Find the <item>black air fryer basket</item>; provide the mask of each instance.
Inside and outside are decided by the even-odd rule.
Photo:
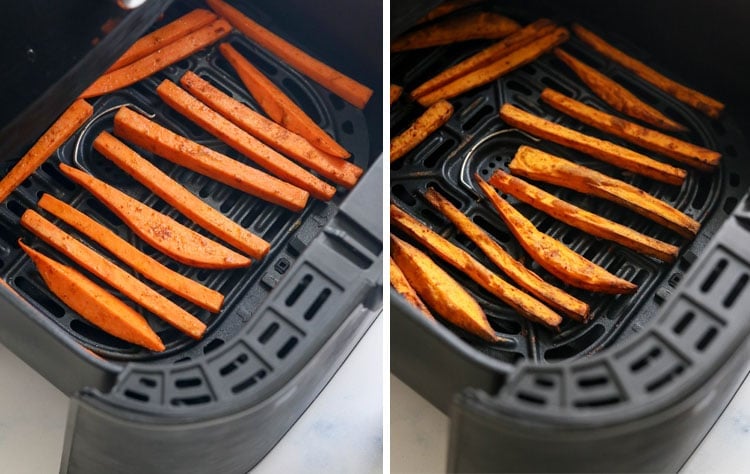
[[[593,51],[573,36],[562,47],[607,74],[668,115],[689,126],[688,140],[723,153],[720,170],[708,176],[691,170],[683,187],[664,185],[626,173],[581,154],[529,136],[505,125],[497,113],[506,102],[589,134],[604,136],[540,103],[539,94],[547,86],[597,107],[605,107],[570,70],[550,53],[492,83],[450,100],[456,111],[448,123],[391,168],[391,200],[493,269],[480,250],[428,205],[421,193],[430,186],[437,189],[516,257],[528,258],[473,182],[474,172],[487,179],[497,169],[505,169],[520,145],[532,145],[625,180],[674,205],[701,222],[701,232],[691,243],[619,206],[552,186],[541,186],[558,196],[681,248],[675,264],[661,263],[612,243],[593,238],[509,197],[510,201],[540,229],[615,274],[640,285],[635,295],[600,295],[566,288],[591,305],[592,317],[587,325],[564,320],[559,335],[528,322],[458,272],[444,267],[478,298],[496,332],[510,341],[491,345],[458,329],[428,321],[392,290],[392,371],[451,418],[448,470],[459,472],[672,472],[679,469],[731,398],[747,373],[750,292],[747,285],[750,274],[750,203],[745,195],[750,184],[750,150],[745,137],[750,97],[742,79],[748,71],[747,50],[741,38],[750,18],[750,8],[735,2],[568,2],[487,2],[470,8],[497,11],[525,23],[544,16],[566,25],[575,20],[670,77],[720,98],[728,107],[719,121],[712,121]],[[478,41],[391,55],[391,82],[410,90],[441,71],[491,43]],[[392,36],[404,31],[437,2],[412,3],[407,7],[392,3]],[[421,111],[403,99],[391,109],[391,134],[400,133]],[[546,277],[552,277],[532,261],[531,268]]]
[[[114,112],[125,105],[155,116],[154,121],[232,157],[238,154],[167,107],[154,91],[164,77],[175,81],[190,69],[240,100],[259,110],[215,45],[128,88],[91,101],[95,116],[0,206],[0,297],[5,308],[0,323],[0,341],[72,399],[61,468],[62,472],[246,472],[270,450],[321,391],[382,309],[382,184],[381,2],[363,2],[341,22],[331,17],[331,11],[350,10],[346,1],[307,2],[289,1],[233,2],[250,16],[327,63],[376,90],[364,111],[354,108],[235,31],[225,39],[257,65],[351,153],[353,162],[367,171],[351,191],[340,188],[330,203],[312,199],[299,214],[267,203],[145,153],[147,158],[218,210],[273,244],[269,255],[248,268],[230,271],[201,270],[182,266],[144,245],[108,210],[57,170],[59,161],[74,165],[119,187],[146,204],[164,212],[196,230],[200,230],[93,150],[92,141],[103,130],[112,130]],[[47,191],[103,223],[168,266],[226,295],[223,311],[215,315],[183,302],[185,308],[208,325],[205,338],[195,342],[151,316],[145,315],[166,345],[166,352],[157,355],[112,338],[79,318],[51,294],[16,242],[19,237],[63,261],[68,261],[20,228],[18,217]],[[145,30],[165,10],[161,25],[204,4],[197,1],[176,2],[151,0],[141,9],[128,14],[102,43],[112,37],[136,39],[142,31],[122,32],[122,28]],[[42,127],[23,128],[27,147],[67,104],[62,103]],[[88,85],[76,82],[72,98]],[[117,58],[96,65],[101,73]]]

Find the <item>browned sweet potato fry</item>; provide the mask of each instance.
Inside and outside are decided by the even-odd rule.
[[[447,0],[436,7],[415,23],[419,24],[431,21],[459,10],[484,1],[485,0]]]
[[[582,230],[592,235],[612,241],[649,256],[668,262],[673,262],[676,258],[679,251],[677,247],[642,234],[627,227],[568,203],[545,191],[503,171],[497,170],[488,182],[503,192],[544,212],[567,224]]]
[[[390,161],[393,162],[399,159],[418,145],[425,139],[446,123],[451,117],[453,113],[453,107],[448,101],[440,101],[430,107],[404,132],[391,140],[390,151]]]
[[[552,89],[546,88],[541,95],[541,99],[554,108],[586,124],[652,151],[656,152],[703,171],[712,171],[719,163],[721,156],[718,152],[689,143],[599,110],[564,95]]]
[[[411,304],[421,312],[429,319],[434,321],[434,317],[408,281],[402,270],[398,266],[394,260],[390,257],[390,281],[391,285],[399,294],[403,296],[405,300]]]
[[[512,206],[499,196],[494,189],[477,175],[474,176],[476,181],[508,227],[524,249],[545,269],[567,284],[591,291],[614,294],[627,293],[632,293],[637,289],[637,285],[616,276],[573,251],[562,243],[538,230],[534,225]]]
[[[656,180],[670,184],[681,185],[686,177],[686,171],[658,161],[649,157],[610,142],[586,135],[571,129],[536,116],[506,102],[500,109],[500,115],[503,120],[510,125],[533,135],[585,153],[613,165]]]
[[[437,265],[426,255],[414,247],[392,235],[391,240],[391,255],[403,272],[409,282],[419,295],[444,318],[455,325],[490,342],[498,342],[499,338],[491,327],[483,310],[472,296],[448,274]]]
[[[578,37],[601,54],[620,64],[660,89],[670,94],[679,100],[701,111],[713,119],[718,118],[724,108],[724,104],[695,90],[689,88],[666,77],[639,61],[627,55],[590,31],[578,25],[573,25],[573,29]]]
[[[446,217],[453,222],[456,227],[470,239],[503,271],[522,288],[553,308],[580,322],[586,322],[589,314],[589,306],[566,292],[546,282],[535,273],[513,258],[483,230],[438,192],[431,188],[425,194],[425,198]]]
[[[509,166],[512,173],[531,179],[561,186],[608,200],[622,205],[670,229],[687,238],[694,238],[701,226],[698,222],[666,203],[631,185],[575,163],[527,146],[521,146]]]
[[[472,12],[429,25],[418,30],[406,33],[392,42],[391,47],[392,53],[431,47],[476,39],[495,39],[504,37],[520,29],[520,25],[515,21],[507,17],[491,12]]]
[[[653,107],[647,104],[618,83],[591,67],[558,48],[554,52],[557,57],[571,68],[580,79],[600,98],[616,110],[627,115],[663,129],[677,132],[686,131],[686,127],[670,119]]]
[[[539,301],[513,286],[488,269],[466,252],[451,243],[396,206],[391,204],[390,210],[391,220],[394,224],[448,263],[464,273],[478,284],[516,310],[519,314],[528,319],[554,329],[558,328],[562,320],[561,316]]]
[[[402,87],[391,83],[390,88],[390,105],[393,105],[400,97],[403,91]]]

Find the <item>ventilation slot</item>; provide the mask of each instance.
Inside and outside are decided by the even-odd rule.
[[[23,216],[22,215],[26,210],[27,209],[18,202],[14,200],[8,200],[7,205],[8,209],[19,217]]]
[[[544,405],[548,402],[545,398],[537,394],[533,394],[528,392],[522,391],[517,394],[517,398],[520,400],[537,405]]]
[[[234,206],[237,202],[241,195],[239,192],[232,192],[223,202],[220,207],[220,211],[225,214],[229,212]]]
[[[330,289],[326,288],[321,292],[310,307],[306,311],[304,314],[304,320],[308,321],[312,320],[317,313],[327,300],[330,296],[332,292]]]
[[[249,378],[235,385],[231,388],[232,393],[236,394],[241,392],[249,388],[254,385],[259,381],[263,379],[266,375],[266,370],[262,369],[256,372]]]
[[[192,378],[179,379],[175,381],[175,387],[182,389],[196,387],[201,386],[203,382],[200,378],[196,377],[190,377]]]
[[[467,131],[473,129],[482,119],[488,116],[493,112],[493,108],[489,105],[485,105],[482,107],[468,118],[462,125],[462,130]]]
[[[536,377],[534,381],[537,386],[544,388],[551,388],[555,386],[555,381],[551,379],[544,377]]]
[[[654,347],[646,356],[639,359],[634,362],[630,365],[631,372],[639,372],[649,366],[652,362],[657,360],[662,354],[662,350],[658,347]]]
[[[261,344],[265,344],[273,337],[280,327],[280,325],[276,322],[272,322],[260,336],[258,340]]]
[[[701,174],[697,180],[697,188],[696,193],[691,204],[693,208],[698,210],[703,209],[708,199],[709,194],[711,189],[713,178],[710,174]]]
[[[541,77],[541,82],[545,85],[567,96],[571,97],[574,95],[572,91],[565,86],[564,86],[559,82],[547,76]]]
[[[277,357],[280,359],[286,358],[289,354],[296,346],[298,342],[298,338],[292,335],[286,342],[277,353]]]
[[[745,273],[739,278],[730,291],[723,300],[722,303],[725,308],[731,308],[735,302],[737,298],[743,291],[748,281],[748,274]]]
[[[222,346],[225,342],[221,339],[217,338],[209,342],[203,349],[204,354],[207,354],[217,349]]]
[[[717,327],[710,327],[696,343],[695,348],[700,352],[704,351],[708,348],[715,338],[718,333]]]
[[[614,405],[622,401],[619,396],[611,396],[603,398],[590,400],[579,400],[574,402],[574,406],[578,408],[594,408]]]
[[[451,139],[445,139],[439,147],[431,153],[430,153],[428,157],[423,160],[423,165],[428,168],[432,168],[436,166],[448,153],[452,149],[455,144],[455,141]]]
[[[313,280],[312,275],[306,274],[290,294],[285,301],[286,306],[290,307],[294,305]]]
[[[85,338],[100,344],[110,346],[120,350],[131,349],[133,346],[129,343],[114,337],[95,327],[78,319],[74,319],[70,321],[70,328],[75,332]]]
[[[393,195],[405,204],[409,206],[414,206],[417,202],[413,195],[401,184],[397,184],[392,187],[391,191]]]
[[[694,319],[696,315],[691,311],[683,315],[681,319],[673,326],[673,332],[679,335],[683,333]]]
[[[157,386],[157,382],[154,380],[149,378],[141,377],[139,380],[140,384],[144,386],[149,388],[153,388]]]
[[[532,95],[533,91],[523,84],[517,81],[511,80],[506,82],[506,86],[511,90],[518,92],[524,95],[528,96]]]
[[[728,261],[722,257],[711,272],[701,285],[700,290],[704,293],[709,292],[715,283],[720,277],[728,265]]]
[[[128,398],[141,402],[146,403],[151,399],[148,395],[135,391],[128,389],[124,391],[124,395]]]
[[[284,78],[282,83],[294,100],[294,101],[301,109],[305,111],[312,121],[318,124],[322,122],[322,118],[316,104],[311,99],[307,92],[302,89],[297,82],[293,81],[288,78]]]
[[[248,360],[248,356],[245,354],[241,354],[236,357],[233,361],[221,367],[219,372],[221,376],[226,376],[232,373],[236,370]]]
[[[200,405],[208,403],[211,401],[211,397],[208,395],[201,395],[203,396],[188,397],[172,399],[170,403],[174,406],[184,405],[189,406]]]
[[[595,324],[588,331],[576,339],[564,345],[550,349],[545,352],[545,359],[549,361],[565,359],[581,354],[588,348],[595,344],[598,339],[604,334],[605,330],[603,326],[599,324]]]
[[[24,293],[37,302],[45,309],[56,318],[62,318],[65,314],[65,309],[49,297],[46,293],[41,291],[37,287],[24,277],[18,276],[14,281],[15,285]]]
[[[655,391],[663,387],[676,378],[680,374],[685,370],[682,366],[677,366],[671,371],[667,374],[651,382],[646,385],[646,391],[651,392]]]
[[[736,206],[738,202],[737,198],[730,196],[725,199],[722,209],[727,215],[731,215],[732,212]]]
[[[354,131],[354,127],[352,122],[349,120],[345,120],[341,125],[342,131],[347,134],[349,135],[353,135]]]
[[[441,216],[429,209],[426,208],[421,210],[420,215],[430,223],[437,227],[445,227],[446,223]]]
[[[511,238],[508,233],[500,229],[481,216],[477,214],[472,220],[478,225],[490,234],[495,237],[498,241],[506,243],[510,242]]]
[[[582,378],[577,381],[579,387],[584,388],[598,387],[599,386],[607,385],[608,381],[607,377],[601,376],[596,376],[592,377],[586,377]]]
[[[435,182],[430,182],[426,188],[432,188],[444,197],[456,207],[460,210],[463,206],[463,203],[452,195],[451,193],[437,183]]]

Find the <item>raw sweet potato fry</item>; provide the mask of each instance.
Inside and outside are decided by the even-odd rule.
[[[166,349],[159,337],[148,324],[144,317],[122,301],[74,269],[58,262],[29,247],[19,240],[19,244],[32,260],[48,288],[64,303],[89,322],[112,336],[160,353]]]
[[[188,218],[214,235],[257,260],[266,256],[270,249],[270,244],[233,221],[197,197],[154,165],[139,155],[133,150],[104,130],[93,142],[94,148],[107,158]]]
[[[276,152],[213,110],[169,80],[165,80],[155,89],[164,102],[184,116],[273,174],[281,179],[307,191],[313,196],[322,200],[330,200],[337,190],[280,154]]]
[[[108,228],[71,206],[48,194],[44,194],[38,203],[39,207],[47,211],[63,221],[111,253],[123,262],[151,281],[195,304],[214,313],[219,312],[225,297],[220,293],[204,286],[174,271],[142,252]]]
[[[632,71],[643,79],[660,89],[670,94],[679,100],[697,109],[714,119],[719,117],[724,108],[724,104],[695,90],[691,89],[664,76],[643,63],[627,55],[590,31],[577,24],[572,27],[576,35],[583,41],[604,56],[620,64],[624,67]]]
[[[685,126],[676,122],[640,99],[621,85],[600,72],[577,59],[559,48],[553,52],[559,59],[571,68],[574,72],[596,95],[613,108],[624,114],[665,130],[680,132],[688,130]]]
[[[465,92],[492,82],[510,72],[535,60],[543,54],[566,41],[570,35],[565,28],[560,27],[548,34],[537,39],[485,66],[459,77],[448,83],[416,99],[422,106],[428,106],[438,101],[455,97]]]
[[[80,98],[88,98],[103,95],[129,86],[142,80],[163,69],[188,57],[222,38],[231,32],[231,25],[223,19],[219,19],[126,66],[103,75],[92,84],[81,94]]]
[[[390,87],[390,105],[393,105],[400,97],[403,91],[402,87],[397,85],[391,84]]]
[[[20,221],[22,226],[85,269],[95,275],[109,285],[118,290],[124,295],[181,331],[195,339],[200,339],[205,332],[206,328],[205,324],[183,309],[101,255],[63,231],[52,223],[33,210],[29,209],[23,213]]]
[[[442,3],[429,12],[423,17],[418,20],[415,24],[419,24],[434,20],[438,18],[475,4],[480,3],[485,0],[447,0]]]
[[[309,194],[303,190],[186,138],[178,135],[145,117],[123,106],[114,116],[114,130],[116,135],[129,141],[142,148],[184,167],[269,202],[279,205],[296,212],[304,208],[308,200]]]
[[[507,17],[491,12],[473,12],[451,18],[447,20],[432,24],[417,30],[406,33],[393,41],[391,45],[391,52],[399,52],[432,47],[477,39],[495,39],[505,37],[520,29],[520,25],[515,21]]]
[[[390,283],[397,292],[404,297],[405,300],[411,304],[421,312],[429,319],[434,321],[434,317],[408,281],[402,270],[398,266],[391,256],[390,261]]]
[[[221,91],[193,72],[189,71],[182,76],[180,83],[186,90],[239,127],[262,141],[266,144],[301,164],[310,168],[326,178],[347,188],[353,188],[364,171],[352,163],[326,154],[311,145],[307,140],[295,133],[288,130],[263,116]]]
[[[143,204],[119,190],[80,170],[61,163],[60,170],[70,179],[86,189],[98,199],[125,223],[132,231],[157,250],[184,264],[206,269],[225,269],[247,267],[252,263],[250,259],[219,244],[184,226],[173,219]]]
[[[497,170],[490,179],[489,183],[503,192],[513,196],[517,199],[534,207],[571,226],[598,237],[615,242],[638,252],[666,262],[674,262],[680,250],[675,246],[644,235],[634,230],[571,204],[539,188],[501,170]]]
[[[17,163],[0,181],[0,202],[4,201],[22,182],[32,174],[69,138],[86,122],[93,112],[92,106],[83,100],[77,100],[62,114]]]
[[[538,230],[534,225],[512,206],[499,196],[495,190],[476,174],[475,179],[484,193],[523,248],[545,269],[564,282],[573,286],[595,292],[600,292],[612,294],[634,293],[638,286],[616,276],[573,251],[559,241]]]
[[[390,161],[393,162],[399,159],[417,146],[429,136],[445,124],[451,117],[454,110],[452,105],[446,101],[439,101],[431,106],[404,132],[391,140],[390,149]]]
[[[510,284],[488,269],[466,252],[448,241],[396,206],[392,204],[390,208],[391,221],[400,229],[404,231],[442,259],[469,277],[486,290],[506,303],[523,317],[556,330],[562,321],[561,316],[539,301]],[[431,302],[426,302],[432,306]]]
[[[475,299],[456,281],[426,255],[414,247],[392,235],[391,236],[391,255],[403,272],[408,281],[418,294],[422,298],[439,314],[449,322],[489,342],[498,342],[500,339],[490,325],[484,312]]]
[[[480,248],[492,261],[517,284],[542,302],[576,320],[585,323],[589,315],[589,306],[566,292],[548,283],[511,256],[484,231],[443,196],[430,187],[425,194],[425,199],[453,223],[456,227]]]
[[[546,88],[541,95],[541,99],[550,106],[588,125],[642,147],[669,157],[702,171],[712,171],[718,166],[721,156],[718,152],[689,143],[599,110],[564,95],[552,89]]]
[[[670,229],[687,238],[695,238],[700,228],[700,223],[664,202],[629,184],[610,177],[591,169],[527,146],[521,146],[509,166],[512,173],[531,179],[557,185],[583,193],[602,198],[622,205]]]
[[[668,184],[681,185],[687,175],[686,171],[658,161],[629,149],[604,140],[592,137],[536,116],[506,102],[500,109],[500,115],[503,120],[510,125],[533,135],[582,152],[615,166]]]
[[[221,0],[207,0],[207,4],[217,13],[228,20],[232,25],[253,41],[277,56],[302,73],[358,108],[363,109],[373,94],[373,90],[347,76],[307,54],[249,18],[232,6]]]

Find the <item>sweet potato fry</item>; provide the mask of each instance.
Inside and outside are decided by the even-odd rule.
[[[270,249],[270,244],[233,221],[197,197],[154,165],[140,156],[133,150],[104,130],[94,141],[94,148],[107,158],[188,218],[214,235],[257,260],[266,256]]]
[[[418,20],[415,24],[419,24],[434,20],[438,18],[475,4],[480,3],[485,0],[447,0],[442,3],[429,12],[423,17]]]
[[[390,211],[392,223],[415,239],[446,262],[465,274],[486,290],[506,303],[523,317],[556,330],[562,321],[561,316],[539,301],[510,284],[488,269],[466,252],[448,241],[396,206],[391,204]],[[402,269],[408,275],[405,268],[401,267],[400,262],[396,259]],[[430,300],[426,302],[432,306]]]
[[[451,82],[476,70],[489,65],[524,46],[552,32],[557,26],[549,19],[540,19],[530,24],[500,41],[459,63],[450,67],[433,78],[427,81],[415,89],[410,95],[415,100]]]
[[[653,257],[666,262],[673,262],[676,258],[679,251],[678,247],[647,236],[627,227],[585,210],[558,198],[533,185],[498,169],[490,179],[489,183],[503,192],[513,196],[517,199],[534,207],[571,226],[598,237],[618,243],[637,252]]]
[[[697,109],[714,119],[718,118],[725,107],[723,103],[676,82],[664,76],[641,62],[627,55],[590,31],[577,24],[572,27],[576,35],[583,41],[604,56],[620,64],[624,67],[632,71],[643,79],[685,103]]]
[[[253,41],[277,56],[302,73],[358,108],[363,109],[373,94],[373,90],[345,75],[307,54],[252,20],[235,8],[221,0],[207,0],[207,4],[217,13],[228,20],[232,25]]]
[[[414,247],[392,235],[391,240],[391,255],[403,272],[408,281],[421,297],[439,314],[449,322],[489,342],[498,342],[500,339],[490,325],[484,312],[475,299],[456,281],[426,255]]]
[[[399,159],[417,146],[429,136],[445,124],[452,117],[454,109],[452,105],[446,101],[439,101],[431,106],[404,132],[391,140],[390,149],[390,159],[391,163]]]
[[[475,70],[463,76],[458,77],[452,81],[418,98],[417,101],[424,106],[428,106],[440,100],[456,97],[461,94],[494,81],[508,73],[533,61],[543,54],[566,41],[569,36],[568,30],[561,27],[544,36],[540,37],[518,49],[485,66]]]
[[[393,105],[400,97],[403,91],[402,87],[397,85],[391,84],[390,87],[390,105]]]
[[[364,172],[361,168],[351,163],[324,153],[311,145],[307,140],[295,133],[288,130],[263,116],[221,91],[193,72],[189,71],[182,76],[180,83],[186,90],[239,127],[262,141],[266,144],[301,164],[310,168],[326,178],[347,188],[352,188]]]
[[[0,202],[4,201],[22,182],[32,174],[69,138],[86,122],[93,112],[92,106],[83,100],[77,100],[65,111],[39,139],[7,174],[0,181]]]
[[[336,192],[334,187],[318,178],[280,154],[276,152],[213,110],[169,80],[165,80],[155,89],[164,102],[184,116],[273,174],[281,179],[307,191],[313,196],[322,200],[330,200]]]
[[[500,116],[507,123],[512,126],[536,136],[582,152],[615,166],[668,184],[681,185],[687,175],[686,171],[658,161],[629,149],[604,140],[592,137],[536,116],[506,102],[500,109]]]
[[[390,282],[392,286],[405,300],[411,304],[421,312],[429,319],[434,321],[434,318],[432,314],[418,295],[394,260],[390,257]]]
[[[476,174],[475,179],[484,193],[523,248],[544,268],[562,281],[573,286],[591,291],[611,294],[634,293],[638,286],[616,276],[573,251],[557,240],[538,230],[534,225],[512,206],[499,196],[495,190]]]
[[[589,306],[566,292],[548,283],[511,256],[484,231],[443,196],[430,187],[425,194],[425,198],[483,251],[492,261],[496,265],[518,285],[544,303],[555,309],[580,322],[586,322],[589,315]]]
[[[214,313],[219,312],[225,297],[220,293],[204,286],[174,271],[142,252],[108,228],[71,206],[48,194],[44,194],[37,205],[65,222],[115,256],[120,260],[151,281],[193,303]]]
[[[541,99],[550,106],[588,125],[642,147],[669,157],[702,171],[712,171],[719,163],[721,157],[720,153],[689,143],[629,121],[620,118],[594,108],[551,89],[547,88],[541,93]]]
[[[296,212],[304,208],[308,200],[309,194],[301,189],[181,136],[176,134],[132,110],[123,107],[114,116],[114,130],[116,135],[129,141],[144,149],[156,154],[179,165],[269,202],[279,205]]]
[[[183,309],[101,255],[63,231],[52,223],[33,210],[29,209],[25,211],[20,220],[21,225],[55,249],[68,257],[83,268],[95,275],[133,301],[194,339],[200,339],[205,332],[206,328],[205,324]]]
[[[520,29],[520,25],[515,21],[507,17],[491,12],[473,12],[451,18],[402,35],[391,43],[391,52],[400,52],[437,46],[478,39],[495,39],[505,37]]]
[[[583,193],[602,198],[622,205],[670,229],[687,238],[695,238],[700,228],[700,223],[664,202],[631,185],[575,163],[527,146],[521,146],[509,166],[512,173],[531,179],[557,185]]]
[[[247,267],[252,263],[250,259],[219,244],[184,226],[173,219],[143,204],[119,190],[80,170],[61,163],[60,170],[70,179],[86,189],[98,199],[124,222],[137,235],[154,248],[184,264],[206,269],[225,269]]]
[[[74,269],[58,262],[29,247],[19,240],[19,245],[32,260],[48,288],[64,303],[89,322],[112,336],[160,353],[166,349],[159,337],[148,324],[144,317],[122,301]]]
[[[553,52],[557,57],[572,69],[577,76],[600,98],[616,110],[624,114],[665,130],[680,132],[688,130],[685,126],[676,122],[640,99],[621,85],[598,71],[558,48]]]
[[[221,18],[126,66],[103,75],[92,84],[81,94],[80,98],[91,98],[112,92],[129,86],[138,82],[167,67],[184,59],[224,37],[231,32],[231,25]]]

